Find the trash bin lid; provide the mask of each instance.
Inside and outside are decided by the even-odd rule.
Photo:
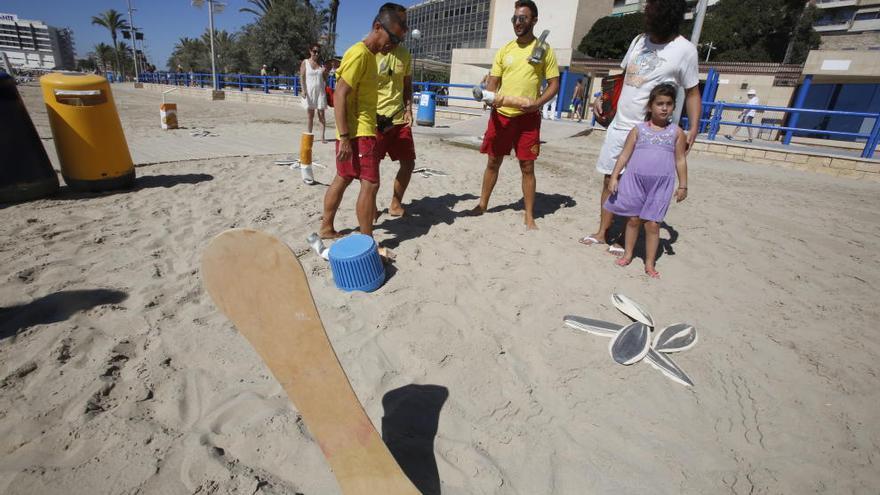
[[[43,86],[48,85],[55,88],[72,89],[92,89],[96,87],[106,85],[108,81],[103,77],[98,75],[92,74],[53,72],[41,77],[40,82]]]

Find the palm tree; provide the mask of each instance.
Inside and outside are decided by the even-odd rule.
[[[328,34],[331,56],[335,57],[336,55],[335,51],[336,33],[337,16],[340,0],[331,0],[329,6],[329,17]]]
[[[106,73],[108,67],[112,67],[112,63],[115,52],[113,48],[105,43],[96,44],[93,49],[95,57]]]
[[[117,53],[116,55],[117,69],[121,69],[121,65],[118,54],[117,31],[130,29],[129,23],[121,16],[123,15],[114,9],[111,9],[97,16],[93,16],[91,22],[92,25],[98,25],[104,27],[110,31],[114,49]]]
[[[258,17],[263,17],[269,10],[272,6],[272,0],[246,0],[255,7],[253,8],[247,7],[238,9],[241,12],[250,13]]]

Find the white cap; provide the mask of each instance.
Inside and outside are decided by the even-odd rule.
[[[756,90],[754,89],[748,89],[747,93],[748,95],[752,95],[756,94]]]

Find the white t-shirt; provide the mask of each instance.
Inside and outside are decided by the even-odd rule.
[[[752,96],[749,100],[747,104],[750,105],[760,105],[760,101],[758,97],[756,96]],[[756,110],[754,109],[750,109],[746,112],[745,116],[754,118],[756,115]]]
[[[656,44],[651,42],[648,35],[639,35],[632,42],[621,64],[626,73],[624,84],[618,101],[617,112],[611,125],[617,129],[628,130],[645,120],[646,107],[651,90],[660,83],[671,82],[685,89],[689,89],[699,84],[699,71],[697,48],[682,35],[665,44]]]

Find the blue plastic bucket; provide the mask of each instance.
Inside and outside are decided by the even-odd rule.
[[[419,98],[416,122],[421,126],[429,126],[433,127],[435,124],[436,102],[436,93],[429,91],[422,91]]]
[[[379,288],[385,280],[385,270],[377,250],[377,244],[372,237],[361,234],[354,234],[337,241],[329,248],[329,260],[335,284],[339,289],[348,292],[358,290],[366,292],[371,292]]]

